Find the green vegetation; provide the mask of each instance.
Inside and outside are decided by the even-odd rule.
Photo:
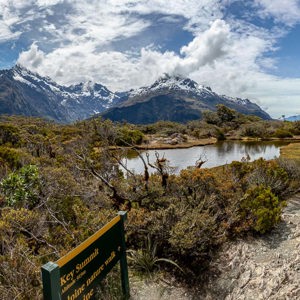
[[[241,203],[241,214],[245,216],[248,220],[250,226],[254,228],[257,232],[264,233],[269,230],[273,228],[274,224],[278,223],[280,219],[282,208],[285,204],[284,200],[280,202],[277,196],[276,196],[271,192],[271,188],[261,185],[259,186],[255,186],[246,191]]]
[[[14,172],[10,173],[6,178],[4,178],[0,184],[1,189],[5,197],[8,206],[21,207],[33,207],[37,204],[38,200],[38,192],[40,184],[38,174],[38,168],[33,165],[27,165]]]
[[[160,134],[171,135],[175,133],[188,134],[198,138],[215,136],[223,137],[244,135],[250,127],[256,128],[252,136],[262,128],[267,129],[270,137],[275,136],[279,129],[294,133],[299,131],[299,124],[273,121],[268,122],[259,120],[255,117],[240,115],[221,106],[213,117],[218,120],[212,124],[205,121],[194,121],[185,125],[168,122],[139,126],[128,124],[117,124],[99,119],[94,119],[71,125],[60,125],[34,118],[4,117],[0,119],[0,171],[0,293],[4,299],[37,299],[41,297],[40,266],[50,260],[55,261],[93,233],[114,216],[118,210],[129,210],[126,226],[128,250],[133,261],[132,267],[150,272],[160,269],[171,273],[183,282],[192,283],[202,280],[204,271],[222,244],[237,237],[261,234],[269,231],[279,222],[286,195],[294,192],[299,186],[299,166],[292,161],[280,159],[269,161],[261,159],[254,162],[234,162],[227,166],[211,169],[193,168],[181,171],[180,175],[171,175],[167,159],[157,156],[155,161],[145,161],[145,173],[138,176],[130,171],[126,177],[120,167],[122,151],[111,150],[111,146],[140,144],[148,134]],[[117,288],[106,281],[101,285],[112,289],[117,294]],[[156,173],[152,175],[147,171],[155,167]]]
[[[268,121],[263,120],[256,116],[250,115],[244,115],[226,107],[223,105],[217,105],[217,111],[204,111],[202,115],[202,120],[189,121],[186,125],[168,121],[161,121],[153,124],[145,125],[141,125],[138,127],[146,136],[150,134],[165,137],[170,137],[177,133],[193,137],[197,139],[202,139],[214,137],[218,140],[223,140],[227,138],[241,139],[245,138],[256,139],[275,139],[292,138],[296,135],[300,135],[300,122],[292,122],[272,120]]]

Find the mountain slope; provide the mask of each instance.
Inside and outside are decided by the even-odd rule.
[[[44,117],[50,119],[60,122],[71,122],[87,118],[95,114],[103,111],[110,107],[119,100],[119,96],[113,93],[101,84],[94,84],[90,82],[69,86],[63,86],[53,82],[50,78],[41,76],[26,69],[19,65],[9,70],[0,71],[0,114],[13,114]]]
[[[155,82],[151,86],[129,91],[117,107],[112,108],[102,114],[103,118],[108,118],[114,121],[127,121],[131,123],[144,124],[155,122],[161,120],[166,120],[180,122],[185,122],[196,119],[201,118],[202,112],[206,110],[216,110],[216,104],[222,104],[244,114],[252,114],[260,117],[264,119],[271,119],[269,115],[258,106],[247,99],[233,98],[225,96],[221,96],[213,92],[210,88],[199,85],[196,82],[186,78],[176,77],[165,75]]]

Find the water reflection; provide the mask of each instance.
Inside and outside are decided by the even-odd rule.
[[[151,162],[155,162],[155,151],[158,151],[160,157],[164,157],[168,159],[172,167],[176,167],[176,173],[179,173],[181,169],[185,169],[189,166],[194,166],[196,162],[200,157],[208,161],[202,167],[209,168],[222,165],[236,161],[241,161],[242,158],[249,155],[251,161],[255,160],[261,157],[267,159],[272,159],[275,157],[279,157],[280,153],[280,147],[287,144],[286,142],[250,142],[230,141],[226,141],[211,145],[182,149],[151,150],[148,150],[149,156]],[[134,152],[130,151],[127,157],[124,161],[129,169],[133,170],[137,173],[143,173],[143,165],[140,159]],[[145,159],[146,156],[146,152],[141,153]]]

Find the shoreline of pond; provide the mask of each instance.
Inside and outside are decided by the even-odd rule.
[[[267,160],[273,159],[280,156],[280,148],[289,144],[290,141],[283,140],[261,141],[224,140],[217,143],[203,146],[199,146],[187,148],[167,149],[150,149],[140,150],[139,155],[136,151],[132,151],[128,147],[128,152],[124,153],[124,163],[129,170],[133,170],[138,173],[143,172],[144,167],[139,158],[141,154],[146,160],[146,155],[152,163],[158,157],[167,159],[171,168],[175,168],[175,173],[190,166],[194,166],[199,159],[205,162],[204,168],[210,168],[231,163],[233,161],[240,161],[248,157],[250,161],[258,159],[261,157]]]
[[[296,136],[292,138],[259,138],[243,137],[245,138],[231,137],[227,138],[224,140],[218,140],[215,138],[195,139],[191,139],[185,142],[180,143],[176,144],[161,143],[161,142],[156,143],[152,141],[148,141],[148,143],[144,143],[140,145],[128,146],[109,146],[110,150],[116,150],[126,148],[131,149],[133,148],[139,150],[154,150],[177,149],[186,149],[199,146],[204,146],[216,144],[216,143],[226,141],[254,142],[279,142],[296,143],[300,143],[300,136]]]

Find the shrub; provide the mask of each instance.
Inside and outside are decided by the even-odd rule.
[[[218,141],[221,141],[226,139],[225,135],[223,131],[219,129],[216,129],[215,137],[216,137]]]
[[[39,186],[40,184],[39,179],[38,168],[33,165],[28,165],[23,167],[19,170],[8,175],[0,184],[1,189],[6,197],[6,201],[8,206],[23,206],[31,208],[38,202]]]
[[[247,220],[250,227],[250,229],[254,229],[255,231],[260,233],[264,233],[270,230],[280,221],[282,209],[285,205],[284,201],[280,202],[277,196],[274,195],[269,187],[261,185],[248,189],[243,198],[241,204],[241,215],[242,219]]]
[[[280,195],[285,191],[288,186],[289,182],[289,177],[287,173],[284,169],[280,167],[276,161],[267,161],[263,159],[258,159],[260,160],[255,161],[253,165],[253,169],[247,176],[248,181],[249,185],[262,185],[270,188],[273,193]]]
[[[197,209],[186,211],[185,215],[183,215],[179,221],[175,224],[170,233],[169,243],[174,247],[179,254],[184,255],[188,255],[192,257],[206,252],[208,248],[216,242],[213,236],[216,234],[218,225],[215,221],[214,216],[205,211],[201,213]]]
[[[299,135],[300,133],[300,121],[297,121],[293,122],[293,130],[292,128],[293,133]]]
[[[290,131],[283,129],[277,129],[274,134],[274,137],[281,138],[289,138],[293,137],[293,135]]]
[[[13,146],[17,146],[20,141],[20,136],[18,128],[12,125],[8,124],[0,124],[0,145],[9,144]]]
[[[139,128],[143,133],[148,134],[164,134],[168,136],[169,136],[175,133],[179,133],[186,134],[186,126],[182,124],[170,121],[158,121],[158,122],[151,124],[143,125],[139,126]]]
[[[17,149],[15,149],[3,146],[0,146],[0,158],[2,158],[2,160],[6,162],[11,169],[16,169],[21,167],[22,165],[21,160],[21,156],[22,152]]]
[[[154,271],[157,266],[162,262],[168,263],[171,264],[182,271],[182,269],[173,261],[169,259],[165,258],[161,258],[157,257],[157,243],[155,240],[153,243],[150,235],[148,235],[146,240],[144,249],[140,249],[136,250],[132,249],[128,250],[128,251],[129,256],[128,257],[129,261],[133,263],[133,267],[137,269],[138,271],[145,272],[149,274]]]
[[[229,108],[224,105],[220,104],[219,104],[215,107],[217,107],[217,114],[222,123],[226,122],[230,122],[234,120],[236,117],[236,111]]]
[[[289,179],[295,179],[300,178],[300,168],[296,161],[291,159],[278,158],[276,161],[277,165],[287,173]]]
[[[142,143],[144,136],[142,132],[140,131],[135,129],[131,129],[127,127],[121,127],[118,131],[116,140],[116,144],[119,146],[137,145]]]
[[[221,123],[221,121],[219,117],[216,112],[210,111],[205,111],[202,113],[203,119],[207,124],[218,125],[222,124]]]
[[[241,131],[241,136],[250,137],[265,137],[266,135],[266,133],[265,129],[263,125],[258,123],[259,124],[253,125],[255,124],[248,124],[243,127]]]

